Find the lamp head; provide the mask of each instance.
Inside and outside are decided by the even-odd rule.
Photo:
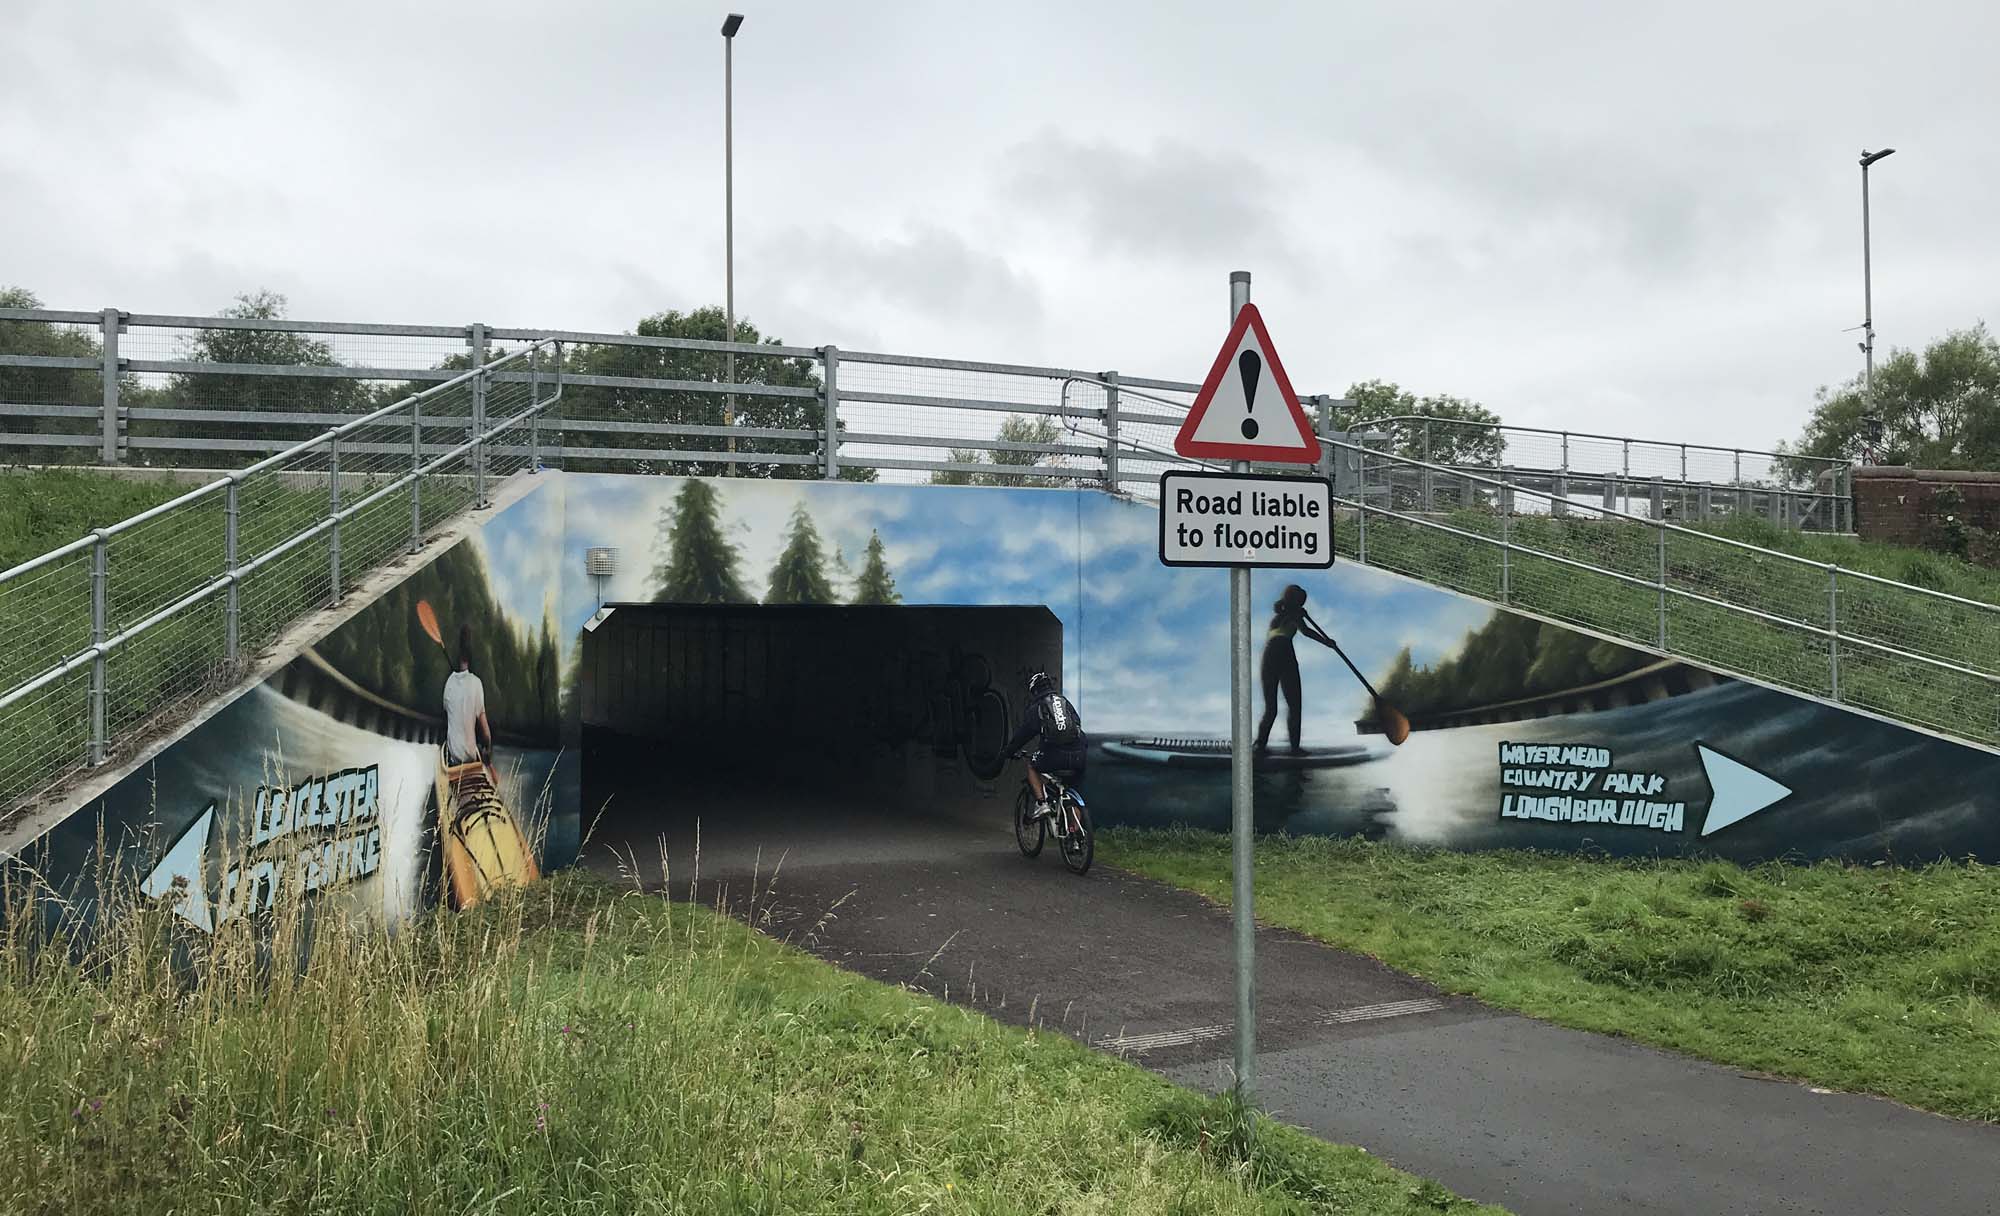
[[[1859,163],[1861,167],[1865,169],[1874,163],[1891,155],[1897,150],[1893,148],[1887,148],[1872,152],[1863,149]]]
[[[744,19],[742,14],[730,13],[726,17],[721,27],[721,33],[723,37],[733,39]]]

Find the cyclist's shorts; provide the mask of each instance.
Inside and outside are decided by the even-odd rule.
[[[1080,778],[1084,771],[1086,749],[1080,746],[1072,748],[1046,749],[1035,751],[1028,760],[1038,771],[1072,781]]]

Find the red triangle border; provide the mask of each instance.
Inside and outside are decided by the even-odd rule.
[[[1298,399],[1255,305],[1246,302],[1238,313],[1212,367],[1175,438],[1174,449],[1179,455],[1192,458],[1217,458],[1272,463],[1314,464],[1321,458],[1320,443]],[[1191,437],[1206,413],[1246,330],[1252,330],[1282,398],[1299,432],[1300,444],[1295,447],[1197,441]]]

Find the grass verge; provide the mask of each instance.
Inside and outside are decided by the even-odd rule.
[[[970,1012],[842,972],[724,917],[566,872],[513,899],[466,915],[431,915],[397,934],[320,932],[312,963],[297,975],[261,968],[245,921],[192,943],[191,976],[163,965],[176,924],[156,908],[127,915],[77,964],[30,954],[15,936],[0,957],[0,1210],[11,1212],[713,1212],[1248,1213],[1489,1211],[1367,1156],[1234,1111],[1061,1037],[1003,1026]],[[278,925],[274,953],[285,957],[297,930]]]
[[[2000,1119],[2000,867],[1949,863],[1920,868],[1768,865],[1746,868],[1722,862],[1612,860],[1526,852],[1453,853],[1352,840],[1267,837],[1258,842],[1256,894],[1258,918],[1371,956],[1457,992],[1571,1027],[1615,1034],[1741,1067],[1894,1098],[1922,1108],[1971,1119]],[[1223,900],[1229,896],[1229,842],[1212,832],[1115,830],[1101,834],[1102,860]]]

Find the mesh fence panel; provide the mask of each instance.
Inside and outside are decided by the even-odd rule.
[[[898,483],[1049,485],[1103,477],[1103,389],[1090,378],[1051,370],[998,370],[975,366],[923,366],[843,353],[839,378],[842,464],[874,468],[880,481]]]
[[[821,378],[813,360],[788,355],[738,352],[734,369],[736,389],[727,388],[728,357],[720,351],[605,342],[565,344],[562,359],[563,390],[560,458],[564,467],[591,471],[684,473],[688,475],[794,477],[817,475],[823,408],[820,401]],[[523,365],[511,373],[524,383],[531,377]]]
[[[51,681],[0,709],[0,730],[8,744],[0,753],[0,795],[10,805],[19,798],[45,788],[83,767],[87,758],[86,742],[91,734],[90,711],[91,672],[87,666]]]
[[[99,367],[49,366],[0,366],[0,432],[5,434],[12,459],[31,464],[59,463],[96,459],[101,445],[102,357],[101,326],[57,322],[0,320],[0,354],[44,361],[98,361]]]
[[[0,686],[12,689],[85,649],[91,642],[91,553],[87,547],[0,584]]]
[[[129,418],[126,446],[132,463],[144,465],[228,468],[243,466],[463,372],[471,365],[468,339],[463,333],[447,337],[133,324],[121,342],[120,355],[137,366],[120,401]]]
[[[1417,461],[1483,472],[1505,470],[1508,479],[1566,501],[1589,501],[1627,513],[1686,521],[1707,521],[1734,515],[1757,515],[1787,527],[1845,530],[1851,525],[1839,503],[1846,490],[1843,462],[1745,450],[1513,427],[1445,418],[1391,418],[1365,423],[1383,435],[1383,450]]]

